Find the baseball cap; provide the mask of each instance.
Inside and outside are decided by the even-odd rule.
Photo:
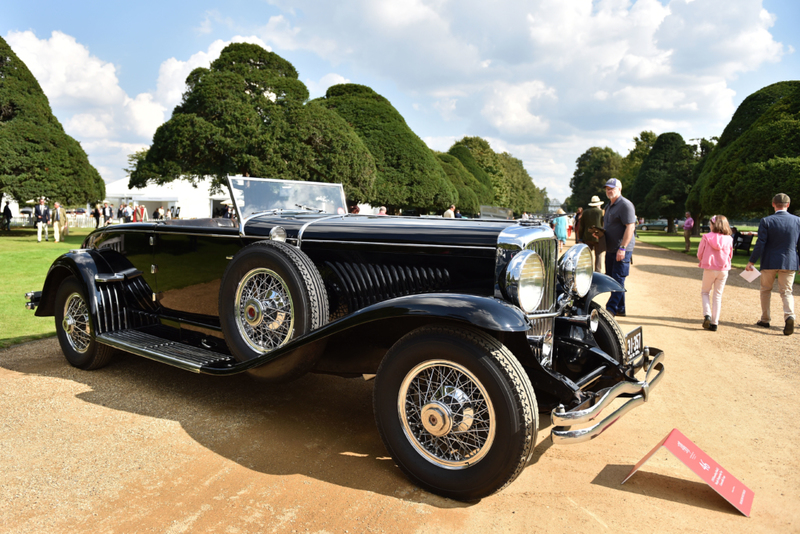
[[[615,178],[610,178],[606,183],[604,187],[618,188],[622,189],[622,185],[621,181]]]

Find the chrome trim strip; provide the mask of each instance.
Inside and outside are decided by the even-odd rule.
[[[296,237],[297,244],[297,248],[301,248],[303,239],[302,238],[303,234],[307,228],[311,225],[315,223],[332,219],[337,218],[346,218],[349,214],[334,214],[318,219],[312,220],[304,224],[298,231],[297,238]],[[309,241],[314,241],[313,239]]]
[[[430,244],[410,243],[406,244],[400,243],[378,242],[354,241],[331,240],[315,239],[306,239],[305,242],[333,243],[344,244],[352,244],[378,246],[418,247],[445,248],[489,250],[495,250],[495,247],[491,246],[475,246],[453,245],[442,245]],[[298,238],[298,247],[300,244]]]
[[[238,233],[229,235],[219,234],[214,234],[191,232],[168,232],[161,231],[157,232],[160,235],[187,235],[205,237],[230,238],[238,239],[240,236]],[[235,227],[231,227],[231,229],[235,230]],[[201,227],[195,227],[198,228],[203,228]]]
[[[590,440],[598,436],[625,414],[648,400],[650,389],[656,386],[663,377],[664,371],[664,352],[660,350],[650,363],[644,381],[638,382],[621,382],[610,388],[598,403],[587,409],[568,412],[563,411],[563,404],[551,411],[551,419],[554,427],[551,433],[551,438],[554,444],[574,444]],[[622,394],[634,395],[611,414],[593,426],[581,429],[570,429],[571,426],[592,421],[613,401]]]

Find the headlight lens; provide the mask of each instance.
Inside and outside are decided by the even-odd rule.
[[[509,298],[526,313],[533,313],[540,303],[544,294],[545,278],[544,264],[540,256],[532,250],[524,250],[516,255],[510,262],[506,270],[505,291]]]
[[[579,244],[570,248],[559,260],[558,271],[559,278],[566,291],[580,298],[584,297],[588,292],[591,286],[593,274],[593,261],[591,251],[585,244]]]

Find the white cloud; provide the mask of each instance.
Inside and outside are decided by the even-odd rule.
[[[646,129],[678,132],[686,138],[719,135],[733,112],[737,96],[731,88],[733,81],[795,50],[776,41],[770,32],[775,20],[763,7],[764,0],[505,0],[501,3],[477,0],[345,0],[321,3],[315,0],[268,0],[267,16],[253,11],[247,21],[249,30],[234,29],[231,6],[201,13],[191,24],[197,34],[218,36],[218,28],[229,28],[229,34],[258,35],[217,41],[187,58],[162,59],[154,91],[130,96],[119,87],[117,66],[90,54],[87,48],[68,35],[55,31],[49,39],[39,39],[31,32],[11,32],[7,40],[36,75],[69,132],[85,141],[106,139],[116,143],[148,143],[154,130],[180,101],[186,76],[196,67],[207,67],[229,41],[246,41],[272,47],[299,67],[312,96],[320,96],[333,84],[351,82],[373,85],[416,123],[417,133],[433,148],[444,150],[465,135],[479,135],[522,159],[537,184],[562,200],[569,195],[568,183],[578,156],[591,146],[609,146],[625,154],[633,137]],[[112,162],[115,147],[96,147]]]
[[[309,91],[310,98],[314,98],[325,95],[329,87],[340,84],[350,83],[350,80],[336,73],[328,73],[320,78],[318,81],[306,80],[305,83]]]
[[[119,86],[115,66],[89,54],[88,48],[77,42],[75,38],[58,31],[52,32],[50,39],[38,39],[32,31],[10,32],[6,39],[15,52],[25,63],[38,81],[53,107],[79,108],[93,106],[119,105],[123,103],[126,95]]]
[[[551,99],[555,98],[555,91],[540,81],[533,81],[515,85],[500,83],[495,85],[481,112],[485,119],[500,132],[514,135],[529,134],[533,133],[542,134],[546,132],[548,127],[548,122],[539,115],[535,115],[529,110],[533,101],[546,97]]]
[[[123,169],[127,164],[127,155],[148,146],[156,129],[168,118],[171,111],[180,101],[188,74],[197,67],[207,67],[230,42],[251,42],[270,49],[259,37],[234,36],[230,41],[214,40],[205,51],[198,52],[185,61],[172,58],[162,61],[155,91],[142,93],[131,97],[120,87],[116,66],[91,54],[88,48],[73,37],[55,30],[49,38],[40,39],[31,31],[7,33],[6,40],[37,79],[49,100],[54,113],[64,126],[67,133],[80,141],[90,160],[107,182],[124,177]]]

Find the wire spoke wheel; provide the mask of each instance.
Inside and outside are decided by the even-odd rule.
[[[64,305],[64,312],[62,322],[62,327],[66,335],[66,338],[72,348],[79,353],[86,353],[92,340],[88,307],[82,297],[79,293],[73,293],[68,296]]]
[[[267,352],[283,345],[292,337],[295,316],[291,293],[285,281],[275,271],[264,268],[258,268],[247,272],[238,285],[235,297],[235,309],[237,326],[244,340],[257,352]]]
[[[485,457],[494,440],[496,428],[494,408],[484,386],[467,368],[450,361],[432,360],[417,365],[405,376],[398,393],[398,413],[403,426],[403,430],[412,445],[425,459],[438,466],[448,469],[462,469],[475,464]]]

